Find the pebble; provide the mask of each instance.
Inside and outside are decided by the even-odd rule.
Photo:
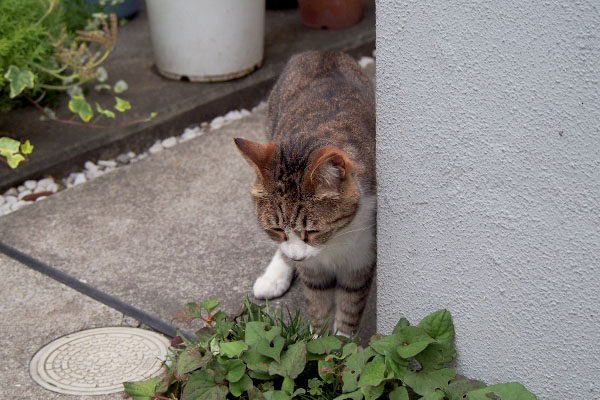
[[[163,150],[164,149],[160,141],[156,141],[149,149],[149,153],[154,154],[155,154]]]
[[[17,202],[18,201],[16,196],[8,195],[9,196],[5,196],[5,200],[7,204],[11,205]]]
[[[25,189],[26,191],[26,187],[23,185],[21,185],[17,187],[17,190],[19,193],[24,191]]]
[[[0,206],[0,215],[4,215],[9,213],[11,210],[11,205],[7,203],[6,203]]]
[[[8,189],[5,193],[5,195],[12,195],[16,196],[18,193],[17,189],[13,187],[13,188]]]
[[[88,170],[89,171],[96,171],[98,170],[98,166],[96,166],[93,162],[89,161],[88,161],[84,163],[84,168]]]
[[[24,186],[28,189],[30,190],[34,190],[38,184],[35,180],[28,180],[24,182]]]
[[[121,154],[117,157],[116,161],[121,164],[125,164],[129,163],[130,159],[134,157],[130,157],[128,153],[126,154]]]
[[[98,169],[94,171],[86,171],[85,173],[85,177],[88,179],[86,180],[91,180],[103,175],[104,172]]]
[[[243,118],[243,117],[242,113],[238,110],[233,110],[225,114],[224,118],[227,120],[237,120]]]
[[[5,201],[4,196],[0,195],[0,206],[5,203]]]
[[[365,68],[369,65],[375,62],[375,60],[371,57],[363,57],[358,61],[359,65],[363,68]]]
[[[198,136],[198,128],[186,128],[183,133],[180,137],[180,142],[185,142],[194,138]]]
[[[100,166],[108,168],[116,168],[117,166],[117,162],[114,160],[99,160],[98,163]]]
[[[86,178],[85,174],[81,173],[77,173],[73,182],[73,185],[77,185],[86,182]]]
[[[170,148],[176,145],[177,143],[177,139],[174,137],[170,137],[166,139],[164,139],[161,143],[161,145],[165,148]]]
[[[224,117],[220,116],[215,118],[210,122],[210,128],[213,129],[219,129],[224,125],[225,121]]]
[[[30,190],[25,190],[21,192],[20,192],[17,198],[19,199],[17,200],[22,200],[23,198],[24,197],[28,195],[34,193]]]
[[[44,178],[37,182],[37,187],[46,188],[50,185],[53,184],[54,184],[54,179],[50,178]]]

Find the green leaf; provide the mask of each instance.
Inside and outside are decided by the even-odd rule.
[[[381,384],[377,386],[365,386],[360,389],[363,394],[365,398],[365,400],[374,400],[378,398],[380,398],[384,391],[384,384]]]
[[[93,111],[90,105],[83,96],[73,96],[69,102],[69,109],[74,113],[78,114],[81,119],[85,122],[89,122],[93,115]]]
[[[288,377],[285,377],[282,383],[282,391],[286,392],[286,393],[291,395],[292,394],[294,390],[295,384],[293,379]]]
[[[223,365],[227,373],[225,378],[230,382],[236,382],[243,378],[241,376],[245,376],[246,366],[242,360],[236,359],[226,361]]]
[[[323,336],[308,342],[307,348],[310,353],[317,354],[330,354],[333,350],[338,350],[342,347],[343,343],[341,340],[334,336]]]
[[[131,103],[118,97],[115,97],[116,103],[117,104],[113,107],[117,110],[121,112],[125,112],[127,110],[131,109]]]
[[[397,349],[399,355],[404,358],[410,358],[422,352],[429,344],[434,342],[435,340],[428,335],[423,329],[409,326],[399,331],[397,335],[402,343]]]
[[[226,356],[230,358],[235,358],[240,356],[242,352],[246,351],[249,347],[245,342],[241,341],[235,341],[231,342],[222,342],[220,347],[221,349],[221,354]]]
[[[300,341],[300,342],[290,345],[287,350],[282,354],[280,362],[272,362],[269,368],[269,374],[273,375],[276,374],[284,377],[288,377],[294,379],[304,370],[306,363],[306,356],[307,348],[305,341]]]
[[[100,105],[100,104],[96,102],[96,110],[101,114],[109,118],[115,118],[115,113],[110,110],[103,109]]]
[[[198,305],[194,302],[190,302],[185,306],[183,310],[178,313],[173,319],[175,321],[189,323],[196,319],[201,319],[202,317],[201,311]],[[204,330],[208,332],[208,329]]]
[[[376,386],[380,384],[385,378],[385,363],[383,357],[379,356],[366,364],[360,376],[358,383],[359,387],[368,386]]]
[[[6,137],[2,137],[1,139],[0,137],[0,154],[2,155],[18,153],[19,152],[19,148],[21,144],[19,141],[11,138]]]
[[[184,375],[192,371],[199,369],[208,363],[212,357],[211,353],[207,352],[204,356],[197,349],[191,349],[183,350],[178,356],[175,368],[175,374],[178,379],[183,379]]]
[[[457,375],[456,378],[451,381],[448,387],[445,391],[447,396],[451,400],[464,400],[464,395],[468,392],[473,390],[480,389],[486,387],[486,386],[483,382],[475,380],[471,380],[463,376]]]
[[[182,400],[225,400],[228,392],[228,386],[224,385],[217,385],[214,379],[215,371],[207,370],[200,370],[191,374],[183,390],[182,396]]]
[[[269,366],[273,361],[269,358],[265,357],[256,350],[251,348],[243,354],[241,358],[247,365],[248,369],[256,372],[266,374],[268,377]]]
[[[206,310],[207,312],[211,313],[215,308],[219,306],[220,302],[220,301],[213,299],[212,300],[208,300],[201,303],[200,306]],[[121,110],[119,111],[123,111],[125,110]]]
[[[246,323],[246,343],[252,348],[256,349],[261,354],[271,358],[278,362],[280,361],[281,352],[285,344],[285,339],[280,336],[281,328],[278,326],[268,327],[264,322],[256,321]]]
[[[120,80],[116,82],[113,88],[114,92],[118,94],[119,93],[121,93],[127,90],[128,89],[128,85],[124,80]]]
[[[395,389],[389,394],[389,399],[392,400],[409,400],[409,396],[406,387],[402,386],[400,386]]]
[[[291,398],[292,397],[285,392],[280,390],[276,390],[274,391],[269,391],[264,393],[265,398],[268,400],[290,400]]]
[[[149,117],[144,121],[147,122],[155,118],[158,114],[157,112],[152,112]]]
[[[401,330],[409,326],[411,326],[410,325],[409,321],[405,318],[401,318],[397,324],[396,325],[393,331],[393,334],[399,333],[400,331]]]
[[[229,382],[229,388],[230,392],[236,397],[240,397],[242,393],[250,390],[253,386],[252,380],[249,376],[244,374],[241,379],[235,382]]]
[[[33,144],[32,146],[29,140],[25,140],[27,141],[21,145],[21,150],[22,154],[31,154],[34,148]]]
[[[358,388],[358,380],[367,362],[375,353],[369,348],[367,348],[362,351],[355,353],[348,357],[344,362],[345,368],[342,375],[342,380],[343,384],[342,391],[346,393],[354,391]]]
[[[519,383],[505,383],[503,384],[499,384],[468,392],[466,399],[469,400],[490,400],[489,394],[496,394],[502,400],[536,400],[536,396],[527,390],[524,386]]]
[[[9,154],[4,156],[7,158],[8,164],[12,169],[17,168],[21,161],[25,160],[25,156],[24,158],[21,154]]]
[[[349,393],[343,394],[333,399],[336,400],[351,399],[354,400],[361,400],[365,397],[364,396],[360,389]]]
[[[385,351],[385,361],[387,370],[393,373],[394,378],[398,379],[403,380],[406,372],[410,371],[409,364],[409,360],[401,358],[396,351],[390,352]]]
[[[380,339],[375,341],[370,344],[370,347],[379,354],[383,355],[387,352],[391,353],[396,351],[397,348],[402,345],[402,341],[398,335],[391,335],[389,336],[385,336]]]
[[[448,386],[450,381],[456,376],[456,370],[449,368],[430,371],[422,371],[420,372],[410,371],[405,374],[404,383],[411,388],[415,392],[421,396],[425,396],[433,392],[437,389],[445,390]]]
[[[129,395],[135,400],[151,400],[155,395],[155,389],[157,385],[161,380],[161,377],[156,377],[145,381],[137,382],[124,382],[123,384],[125,393]]]
[[[427,316],[419,323],[419,327],[423,328],[427,334],[439,342],[450,346],[454,343],[455,331],[450,312],[446,308],[435,312]]]
[[[17,97],[25,88],[34,89],[34,75],[31,71],[27,70],[22,71],[17,67],[13,65],[10,65],[8,70],[4,76],[10,83],[10,99]]]
[[[233,321],[229,321],[221,320],[216,323],[216,324],[214,329],[216,334],[221,337],[226,339],[234,324]]]
[[[455,350],[451,346],[440,343],[432,343],[422,352],[415,356],[417,360],[425,370],[443,368],[447,364],[453,361],[456,355]]]
[[[254,386],[253,386],[248,390],[248,394],[249,400],[266,400],[265,396],[263,394],[259,389]]]
[[[445,392],[441,390],[438,389],[421,398],[420,400],[444,400],[445,398]]]

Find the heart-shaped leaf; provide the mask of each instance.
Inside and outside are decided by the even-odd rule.
[[[222,342],[220,347],[221,351],[221,354],[226,356],[230,358],[235,358],[240,356],[242,352],[246,351],[249,347],[245,342],[241,341],[235,341],[231,342]]]
[[[251,378],[247,375],[243,375],[238,381],[229,383],[229,390],[236,398],[240,397],[243,392],[247,392],[253,387],[253,383]]]
[[[310,353],[317,354],[330,354],[333,350],[338,350],[342,347],[343,343],[341,340],[334,336],[322,336],[307,343],[307,348]]]
[[[74,113],[78,114],[81,119],[85,122],[89,122],[93,115],[93,111],[90,105],[83,96],[73,96],[69,102],[69,109]]]
[[[497,394],[501,400],[536,400],[536,396],[530,392],[522,385],[518,383],[506,383],[502,384],[499,384],[468,392],[466,399],[469,400],[490,400],[489,394]]]
[[[118,97],[115,97],[116,103],[114,107],[117,110],[121,112],[125,112],[127,110],[131,109],[131,103]]]
[[[25,88],[34,89],[34,75],[31,71],[27,70],[22,71],[16,66],[10,65],[7,71],[4,76],[10,83],[10,98],[14,98],[20,94]]]
[[[270,364],[269,373],[272,375],[276,374],[284,377],[288,377],[294,379],[303,371],[306,364],[306,343],[303,341],[290,345],[286,351],[281,355],[281,362],[275,362]]]
[[[450,312],[446,308],[435,312],[427,316],[419,323],[419,327],[423,328],[427,334],[437,341],[450,346],[454,343],[455,331]]]
[[[449,383],[456,375],[456,371],[450,368],[440,369],[441,370],[415,372],[417,371],[410,371],[405,374],[404,381],[405,384],[413,389],[413,391],[422,396],[425,396],[437,390],[437,389],[444,390],[448,387]]]
[[[426,333],[423,329],[409,326],[400,330],[397,334],[402,344],[396,349],[399,355],[404,358],[410,358],[420,353],[431,343],[436,341]]]

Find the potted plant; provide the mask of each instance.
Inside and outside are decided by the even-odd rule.
[[[173,79],[184,79],[201,82],[220,81],[237,78],[248,74],[261,65],[263,59],[265,0],[168,0],[146,0],[153,51],[157,69],[163,76]]]
[[[298,7],[303,23],[310,28],[319,29],[339,29],[351,26],[359,22],[363,14],[363,7],[362,0],[298,0]]]
[[[135,400],[160,399],[200,400],[205,399],[247,399],[284,400],[293,399],[363,400],[385,399],[398,400],[481,400],[493,398],[503,400],[536,400],[535,396],[519,383],[510,383],[487,386],[483,383],[458,376],[455,369],[450,366],[456,355],[453,345],[455,330],[448,310],[440,310],[424,318],[417,326],[413,326],[403,317],[390,336],[374,335],[366,348],[361,348],[356,339],[337,336],[324,330],[313,334],[308,323],[299,312],[285,314],[280,310],[271,311],[251,302],[246,298],[244,307],[233,316],[217,310],[219,302],[213,299],[200,304],[190,303],[176,319],[182,321],[203,320],[207,326],[198,331],[195,338],[176,337],[172,342],[171,353],[166,363],[164,376],[153,378],[143,382],[124,383],[125,392]]]

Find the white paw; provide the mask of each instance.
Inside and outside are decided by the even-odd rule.
[[[282,296],[289,289],[293,276],[293,268],[288,265],[282,257],[279,251],[277,251],[263,275],[258,278],[254,284],[253,291],[255,297],[261,299],[270,299]]]
[[[283,277],[272,277],[267,275],[263,275],[256,280],[253,287],[253,292],[255,297],[261,299],[270,299],[279,297],[283,295],[288,289],[290,285],[290,280]]]

